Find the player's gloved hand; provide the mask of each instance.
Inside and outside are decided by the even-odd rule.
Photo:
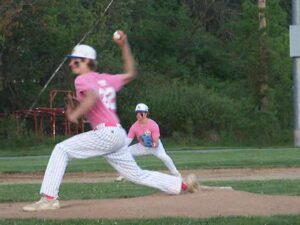
[[[147,147],[152,147],[153,145],[153,141],[151,136],[149,135],[143,135],[141,136],[144,146]]]

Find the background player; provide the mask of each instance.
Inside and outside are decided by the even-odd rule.
[[[67,118],[72,122],[76,123],[81,116],[85,115],[93,128],[93,130],[76,135],[56,145],[50,157],[40,191],[41,199],[37,202],[23,207],[23,210],[28,211],[50,210],[60,208],[58,197],[59,189],[69,160],[74,159],[82,159],[99,156],[103,156],[120,174],[130,181],[155,188],[170,194],[178,194],[186,190],[191,192],[196,190],[198,186],[195,176],[191,175],[184,181],[179,177],[169,175],[152,171],[142,170],[137,164],[131,154],[127,151],[126,140],[126,131],[121,127],[116,111],[116,93],[126,84],[135,78],[137,74],[127,37],[124,32],[119,31],[119,38],[113,40],[121,47],[125,73],[117,75],[113,75],[95,72],[96,58],[96,51],[91,47],[87,45],[77,45],[70,56],[70,61],[69,65],[73,73],[77,75],[75,82],[76,96],[80,104],[74,108],[67,107]]]
[[[132,140],[136,137],[139,143],[132,145],[128,147],[128,151],[130,151],[133,156],[147,155],[151,154],[162,160],[169,170],[172,175],[176,176],[181,177],[181,175],[176,168],[171,158],[167,154],[161,141],[159,138],[160,136],[160,132],[158,124],[153,120],[149,118],[149,107],[143,103],[138,103],[135,109],[136,117],[137,121],[133,124],[129,130],[128,135],[127,141],[128,145],[132,142]],[[122,181],[124,177],[120,176],[115,181]]]

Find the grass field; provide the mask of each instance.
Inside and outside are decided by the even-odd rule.
[[[60,193],[61,195],[61,200],[82,199],[97,199],[120,198],[128,198],[149,195],[158,192],[158,190],[138,185],[133,184],[129,182],[102,183],[66,183],[62,184]],[[252,181],[217,181],[203,182],[202,185],[215,186],[231,186],[235,190],[245,191],[255,193],[277,195],[285,195],[300,196],[300,180],[279,180],[257,181],[250,180]],[[0,202],[10,202],[33,201],[37,200],[39,197],[38,191],[39,193],[40,184],[11,184],[7,185],[0,185]]]
[[[243,168],[300,167],[300,149],[296,148],[288,148],[282,149],[278,148],[276,149],[226,149],[192,150],[170,151],[169,153],[179,169],[223,168]],[[222,217],[207,219],[198,219],[176,218],[117,220],[66,220],[62,221],[58,220],[38,219],[22,219],[0,220],[0,224],[6,225],[11,224],[17,225],[38,224],[46,225],[61,224],[122,224],[147,224],[151,225],[158,224],[175,225],[179,224],[232,225],[255,225],[259,224],[274,225],[287,225],[300,224],[300,215],[296,216],[285,215],[283,216],[261,217]],[[91,183],[87,184],[77,183],[64,183],[61,188],[61,195],[63,200],[74,199],[127,198],[152,194],[158,191],[153,189],[125,182],[112,185],[109,183]],[[209,181],[203,183],[204,185],[223,186],[231,186],[236,190],[240,190],[257,193],[267,194],[300,195],[300,180],[251,180],[247,181]],[[43,156],[41,157],[28,157],[22,158],[18,157],[0,158],[0,172],[12,173],[13,172],[44,172],[47,162],[49,156]],[[0,202],[32,201],[38,199],[38,192],[41,184],[12,184],[10,185],[0,185]],[[84,160],[75,160],[71,162],[68,168],[68,172],[109,171],[114,171],[102,157]],[[152,169],[165,169],[165,166],[156,157],[137,157],[138,162],[143,168]]]
[[[78,220],[62,220],[64,221],[56,220],[39,219],[9,220],[0,220],[0,225],[63,225],[67,224],[74,225],[300,225],[300,216],[274,216],[272,217],[220,217],[208,219],[197,219],[175,218],[147,219],[131,220],[88,220],[84,219]]]
[[[170,151],[169,154],[174,161],[178,169],[188,169],[211,168],[255,168],[278,167],[300,167],[300,148],[285,148],[283,149],[235,149],[201,150],[192,150]],[[21,157],[0,158],[0,172],[42,172],[45,170],[49,156]],[[113,171],[110,165],[101,157],[100,157],[83,160],[76,160],[70,161],[68,168],[69,172]],[[160,160],[151,156],[144,156],[142,157],[137,157],[136,159],[141,167],[147,169],[165,169],[165,167]]]
[[[61,200],[80,199],[97,199],[120,198],[127,198],[147,195],[152,194],[159,191],[154,189],[146,187],[140,185],[136,185],[128,182],[122,182],[106,183],[100,182],[102,183],[64,183],[61,187]],[[40,184],[11,184],[9,185],[0,185],[0,202],[7,202],[30,201],[34,201],[39,199],[39,192]]]

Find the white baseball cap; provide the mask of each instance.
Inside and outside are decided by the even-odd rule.
[[[139,103],[139,105],[138,103],[135,109],[135,112],[148,112],[149,110],[149,109],[147,105],[143,103]]]
[[[94,60],[96,60],[96,53],[95,49],[88,45],[83,45],[84,44],[80,45],[76,45],[72,51],[72,53],[66,57],[71,58],[75,58],[77,57],[82,58],[86,58]]]

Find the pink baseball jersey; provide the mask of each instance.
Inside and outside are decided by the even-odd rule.
[[[84,92],[88,90],[94,90],[98,94],[99,98],[95,105],[93,106],[91,110],[87,112],[85,116],[91,124],[94,129],[98,124],[103,123],[110,125],[114,125],[119,123],[119,119],[116,113],[116,93],[123,87],[124,83],[121,75],[100,74],[96,72],[92,72],[83,74],[75,78],[75,85],[77,100],[81,102],[84,97]]]
[[[133,138],[137,137],[139,143],[143,144],[143,143],[140,137],[141,136],[145,134],[147,135],[151,135],[152,139],[155,140],[159,138],[160,136],[160,132],[158,124],[153,120],[148,118],[147,122],[146,124],[142,124],[137,121],[133,124],[129,130],[128,134],[128,138],[134,139]]]

